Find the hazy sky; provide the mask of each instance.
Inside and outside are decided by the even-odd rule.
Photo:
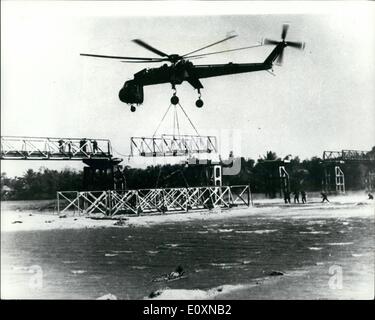
[[[281,156],[289,154],[303,158],[322,155],[322,151],[347,149],[370,150],[375,144],[375,96],[373,88],[375,81],[375,36],[375,7],[372,2],[358,3],[348,8],[346,3],[324,7],[324,3],[302,10],[297,4],[274,14],[279,5],[246,6],[233,3],[230,7],[213,3],[147,3],[148,15],[125,2],[108,5],[98,2],[62,2],[42,3],[2,2],[1,57],[1,135],[110,138],[118,156],[130,153],[130,136],[151,136],[169,104],[171,90],[169,84],[144,87],[145,102],[134,114],[118,98],[118,92],[125,81],[133,78],[133,74],[145,67],[156,67],[158,64],[125,64],[115,60],[80,57],[79,52],[115,55],[140,56],[156,56],[130,41],[139,37],[162,51],[182,54],[223,38],[230,31],[235,31],[239,36],[204,52],[209,52],[251,45],[265,37],[279,40],[283,22],[290,22],[287,40],[306,41],[305,52],[286,47],[283,67],[274,67],[275,77],[265,72],[258,72],[203,79],[202,99],[206,102],[202,110],[195,107],[197,94],[187,82],[177,88],[181,103],[203,135],[214,130],[220,138],[237,131],[241,137],[241,155],[256,159],[270,149]],[[193,60],[195,64],[262,62],[272,50],[272,45],[234,53],[210,56],[204,59]],[[11,175],[20,175],[26,168],[80,166],[74,162],[55,163],[51,162],[2,161],[2,170]],[[143,162],[139,159],[132,159],[129,164],[135,166]]]

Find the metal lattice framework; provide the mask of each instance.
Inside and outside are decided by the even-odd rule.
[[[145,157],[172,156],[182,156],[199,153],[217,153],[217,144],[215,136],[185,135],[168,135],[164,134],[159,137],[131,137],[131,155],[133,156],[137,155]]]
[[[335,178],[336,192],[346,193],[345,192],[345,177],[343,172],[339,166],[335,166]]]
[[[285,167],[286,166],[279,166],[279,173],[281,188],[281,194],[285,194],[286,191],[290,192],[290,182],[289,175]]]
[[[120,214],[160,213],[204,209],[215,207],[230,207],[242,205],[250,206],[251,198],[250,189],[248,185],[239,185],[237,186],[175,188],[161,189],[150,189],[128,190],[120,191],[116,190],[102,191],[85,191],[81,192],[73,191],[63,191],[57,192],[57,203],[58,213],[61,214],[70,211],[78,212],[80,214],[102,214],[110,216]]]
[[[375,155],[368,151],[350,150],[343,150],[341,151],[324,151],[323,156],[323,160],[326,161],[340,162],[341,161],[375,161]]]
[[[73,160],[96,159],[112,159],[112,150],[110,140],[104,139],[97,139],[61,138],[37,137],[27,137],[1,136],[1,150],[0,159],[5,160]]]
[[[332,181],[331,176],[332,170],[334,167],[334,183],[335,191],[339,193],[345,193],[345,174],[338,165],[347,162],[352,162],[375,163],[375,154],[369,151],[349,150],[344,150],[340,151],[324,151],[323,155],[324,167],[324,173],[323,186],[326,192],[332,191]],[[367,179],[367,188],[372,188],[368,186],[370,179]]]

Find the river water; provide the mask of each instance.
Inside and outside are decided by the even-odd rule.
[[[357,259],[367,269],[374,269],[374,217],[352,215],[340,218],[340,209],[336,209],[338,214],[325,219],[314,218],[313,209],[309,213],[309,218],[297,219],[283,215],[279,217],[251,216],[211,221],[193,221],[150,226],[145,227],[89,229],[9,232],[2,233],[1,239],[2,259],[2,297],[9,298],[94,299],[109,293],[116,295],[119,299],[142,299],[155,290],[167,287],[171,289],[198,289],[206,291],[221,285],[244,285],[266,277],[272,270],[281,271],[287,275],[299,270],[306,270],[323,264],[326,278],[329,266],[339,261],[344,264],[345,270],[350,269],[352,261]],[[180,264],[184,269],[188,278],[166,283],[151,281],[156,277],[174,270]],[[248,298],[248,293],[239,290],[234,297],[244,299]],[[373,287],[373,273],[369,275],[367,270],[368,285]],[[34,283],[37,270],[41,276],[40,285]],[[262,298],[273,298],[272,291],[263,294]],[[301,293],[300,298],[314,298],[314,294],[306,297]],[[352,208],[353,212],[362,208]],[[350,281],[356,281],[356,277],[352,277]],[[316,298],[320,297],[316,291]]]

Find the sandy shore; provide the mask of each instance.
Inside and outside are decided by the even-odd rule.
[[[202,220],[230,219],[234,217],[255,216],[280,219],[286,218],[303,219],[358,216],[368,216],[370,217],[375,215],[375,201],[367,200],[365,194],[355,194],[357,195],[331,197],[331,203],[321,203],[319,198],[315,198],[309,199],[309,203],[305,204],[283,204],[280,199],[267,200],[269,199],[259,200],[255,201],[253,207],[241,207],[229,209],[225,209],[215,208],[210,211],[196,211],[175,213],[171,213],[160,215],[151,215],[127,217],[124,226],[115,226],[116,219],[100,220],[96,220],[86,216],[69,214],[61,217],[55,213],[44,213],[34,209],[24,208],[14,210],[14,206],[10,206],[6,203],[2,203],[1,221],[1,232],[42,230],[65,229],[100,228],[115,227],[124,228],[141,226],[145,227],[157,224]]]

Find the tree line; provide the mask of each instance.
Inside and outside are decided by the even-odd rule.
[[[276,153],[269,151],[261,158],[257,160],[242,158],[236,158],[241,164],[241,171],[236,175],[223,176],[223,185],[250,185],[253,193],[264,193],[270,197],[275,197],[281,192],[281,182],[279,171],[280,166],[284,166],[289,176],[289,185],[290,191],[322,191],[326,169],[330,177],[331,181],[334,185],[334,165],[325,165],[320,157],[314,157],[302,161],[297,157],[282,160]],[[1,173],[1,200],[9,199],[14,200],[52,199],[56,197],[56,192],[64,190],[83,190],[83,172],[66,168],[60,171],[41,168],[37,171],[30,169],[25,172],[23,176],[11,178],[7,177],[6,173]],[[145,168],[133,168],[126,166],[122,172],[126,189],[134,189],[164,187],[183,187],[212,185],[212,166],[201,164],[193,165],[178,164],[174,165],[152,166]],[[367,189],[369,172],[375,172],[374,162],[347,162],[339,165],[345,174],[346,190],[358,190]],[[375,146],[371,152],[375,153]]]

